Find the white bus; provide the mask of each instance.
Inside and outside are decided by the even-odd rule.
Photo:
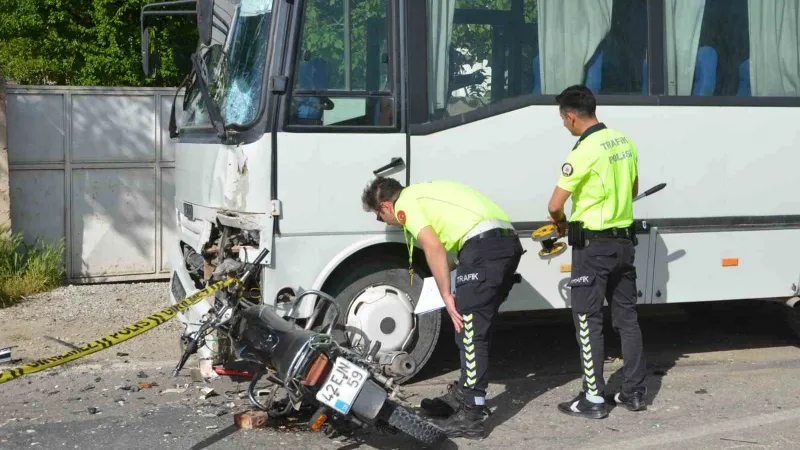
[[[527,250],[519,267],[521,279],[501,308],[501,312],[569,308],[570,252],[543,261],[529,233],[546,223],[546,207],[563,162],[576,140],[563,128],[553,97],[570,84],[584,83],[597,94],[599,120],[629,135],[640,151],[640,183],[643,189],[664,182],[668,188],[634,205],[638,238],[636,261],[640,304],[684,303],[741,299],[780,300],[794,307],[800,290],[800,180],[800,0],[754,0],[199,0],[198,72],[191,73],[184,97],[176,100],[172,137],[176,140],[176,232],[171,248],[173,303],[268,247],[257,298],[287,314],[298,290],[318,289],[337,297],[351,344],[380,340],[382,355],[405,351],[417,364],[398,381],[409,381],[428,361],[447,318],[437,313],[413,314],[427,271],[422,253],[415,256],[415,279],[410,283],[407,248],[401,230],[388,228],[361,209],[360,192],[375,175],[395,177],[404,184],[446,178],[463,182],[489,196],[510,214]],[[312,297],[295,312],[302,320],[313,312]],[[191,326],[203,311],[201,307],[180,318]],[[796,327],[796,308],[786,308]]]

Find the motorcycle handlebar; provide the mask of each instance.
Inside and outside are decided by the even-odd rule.
[[[268,248],[264,248],[257,256],[253,262],[251,268],[246,271],[243,275],[240,280],[243,285],[251,274],[254,268],[261,264],[261,263],[266,257],[269,252]]]

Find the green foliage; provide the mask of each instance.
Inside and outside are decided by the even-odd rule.
[[[160,53],[160,64],[157,80],[149,79],[143,74],[141,63],[140,11],[142,6],[154,0],[2,0],[4,13],[0,15],[0,62],[7,77],[21,84],[44,84],[98,86],[176,86],[190,68],[189,55],[196,46],[197,34],[194,16],[183,16],[148,18],[157,28],[155,42],[151,43]]]
[[[26,245],[23,241],[23,237],[21,233],[12,234],[7,226],[2,226],[0,230],[0,307],[9,306],[17,302],[20,298],[49,290],[59,286],[65,277],[63,260],[65,245],[63,239],[57,245],[47,245],[41,239],[37,239],[34,245]]]

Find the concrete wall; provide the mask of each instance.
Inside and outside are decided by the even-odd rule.
[[[8,147],[7,122],[7,106],[4,76],[0,70],[0,226],[5,225],[11,226],[9,187]]]

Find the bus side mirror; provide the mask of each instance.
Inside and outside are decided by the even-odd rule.
[[[196,9],[197,13],[197,22],[199,37],[202,44],[207,46],[210,45],[212,37],[214,4],[214,0],[197,0],[197,5]]]
[[[146,77],[155,77],[158,55],[154,52],[151,56],[150,39],[150,34],[151,30],[150,27],[144,27],[141,32],[141,46],[142,68]]]

